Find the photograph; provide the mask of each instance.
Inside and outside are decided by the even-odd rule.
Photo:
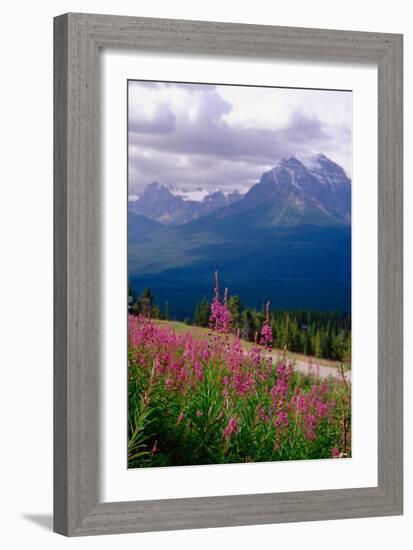
[[[205,83],[127,80],[127,104],[127,298],[124,311],[127,318],[128,468],[206,465],[351,458],[352,447],[351,304],[352,91]]]

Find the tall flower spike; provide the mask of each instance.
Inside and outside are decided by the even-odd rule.
[[[261,336],[260,343],[264,345],[266,347],[270,348],[272,343],[273,339],[272,331],[270,321],[270,314],[269,309],[270,305],[270,301],[268,301],[266,305],[266,318],[262,327],[261,332]]]
[[[233,414],[230,418],[228,423],[223,432],[223,438],[224,438],[228,441],[230,438],[232,434],[237,434],[239,430],[238,429],[238,424],[235,416]]]
[[[225,303],[221,303],[219,297],[219,282],[218,273],[216,270],[215,275],[215,286],[214,299],[211,305],[210,324],[210,330],[216,330],[221,333],[229,334],[230,331],[231,315],[230,311],[226,303],[227,297],[227,290],[225,291],[224,302]]]
[[[218,271],[215,271],[215,284],[214,297],[217,302],[219,299],[219,278]]]

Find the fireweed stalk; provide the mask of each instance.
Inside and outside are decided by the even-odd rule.
[[[129,440],[128,457],[129,467],[138,467],[325,458],[350,456],[350,389],[344,378],[321,380],[313,371],[307,375],[294,371],[293,363],[285,357],[275,360],[269,354],[273,339],[270,316],[270,302],[266,304],[265,318],[258,341],[249,351],[243,348],[239,333],[230,334],[231,318],[226,291],[220,300],[218,272],[216,272],[214,296],[211,306],[210,332],[205,338],[196,338],[189,332],[177,333],[169,325],[161,325],[147,318],[128,316],[129,404]]]
[[[273,339],[272,331],[270,323],[270,314],[269,309],[270,305],[270,301],[268,301],[266,305],[266,317],[263,325],[261,331],[261,338],[260,343],[266,347],[267,348],[271,349],[271,347]]]
[[[225,289],[224,300],[223,304],[220,302],[219,289],[219,279],[218,272],[215,272],[215,284],[214,297],[213,301],[211,305],[210,324],[211,330],[216,331],[220,333],[229,334],[230,330],[231,318],[231,314],[229,309],[227,305],[227,289]]]

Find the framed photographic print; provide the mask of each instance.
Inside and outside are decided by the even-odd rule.
[[[55,18],[55,515],[55,531],[69,536],[402,514],[402,37],[398,35],[79,14],[68,14]]]

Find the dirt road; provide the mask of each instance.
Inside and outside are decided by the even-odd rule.
[[[305,374],[309,374],[311,369],[313,374],[318,374],[321,378],[326,379],[331,376],[341,378],[341,374],[338,367],[322,365],[317,364],[315,359],[312,357],[312,364],[310,368],[309,362],[299,359],[293,358],[289,358],[287,353],[287,359],[293,360],[294,368],[297,370]],[[351,383],[351,370],[347,370],[345,373],[345,379]],[[279,359],[280,357],[277,353],[268,354],[275,359]]]

